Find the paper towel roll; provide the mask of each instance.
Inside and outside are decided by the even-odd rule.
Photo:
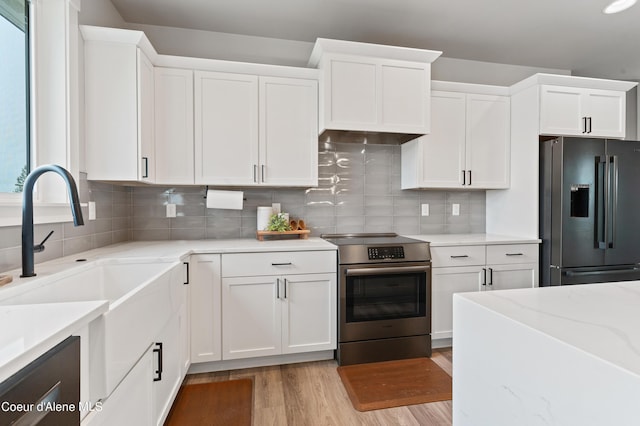
[[[239,191],[207,190],[207,196],[206,207],[208,208],[242,210],[243,206],[243,191]]]
[[[273,213],[273,209],[270,205],[269,207],[257,207],[257,230],[266,230],[269,223],[270,218]]]

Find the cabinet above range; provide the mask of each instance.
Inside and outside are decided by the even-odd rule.
[[[85,41],[86,119],[86,164],[88,179],[121,182],[141,182],[167,185],[282,186],[316,186],[318,166],[317,124],[318,70],[310,69],[158,55],[141,31],[81,26]],[[117,61],[127,72],[110,72],[116,56],[134,57],[127,62]],[[136,56],[147,60],[148,67],[141,67]]]
[[[436,51],[318,38],[309,61],[309,66],[320,69],[319,116],[320,141],[358,141],[372,143],[402,143],[428,133],[430,129],[430,103],[431,63],[443,53]]]

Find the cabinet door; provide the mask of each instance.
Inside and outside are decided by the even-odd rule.
[[[195,184],[240,185],[252,185],[257,183],[258,173],[258,76],[196,71],[194,76],[195,122]]]
[[[583,118],[587,116],[582,98],[584,89],[579,88],[541,85],[540,90],[540,134],[561,135],[585,135]]]
[[[138,55],[136,46],[127,45],[119,43],[106,43],[94,41],[86,41],[85,47],[85,121],[87,178],[91,180],[108,180],[137,181],[139,177],[139,163],[141,162],[138,143],[138,73],[137,69]],[[117,68],[112,64],[118,64]]]
[[[326,66],[325,74],[326,90],[324,103],[326,120],[325,127],[330,129],[353,130],[361,130],[365,128],[375,128],[378,122],[378,100],[376,92],[378,73],[376,62],[362,58],[331,58]]]
[[[466,165],[467,175],[466,184],[472,188],[495,189],[509,187],[510,175],[510,101],[508,97],[504,96],[481,95],[477,94],[468,94],[466,105]]]
[[[268,77],[259,77],[260,143],[259,147],[260,159],[260,183],[276,186],[317,186],[318,172],[317,85],[317,81],[299,79]]]
[[[138,169],[138,176],[139,180],[150,183],[155,182],[154,112],[155,103],[154,96],[154,68],[149,59],[138,48],[137,52],[138,58],[138,134],[140,162]]]
[[[154,357],[154,364],[152,377],[153,395],[153,414],[154,424],[159,426],[163,425],[184,377],[182,374],[183,369],[181,356],[183,352],[181,346],[182,340],[180,337],[180,326],[181,322],[180,311],[173,314],[161,332],[157,337],[151,348],[157,351],[153,353]]]
[[[188,70],[165,68],[155,68],[155,149],[156,183],[172,185],[177,184],[194,184],[194,167],[193,78],[193,71]]]
[[[432,118],[431,133],[420,138],[416,141],[409,142],[409,144],[419,143],[416,158],[406,158],[407,161],[418,161],[417,187],[442,188],[455,188],[462,187],[463,181],[463,171],[465,167],[465,99],[464,93],[434,91],[431,95],[431,104]]]
[[[282,320],[282,353],[291,353],[336,349],[337,312],[336,314],[337,298],[336,274],[310,274],[306,275],[287,275],[281,280],[282,288],[280,295],[283,303]]]
[[[221,279],[221,262],[220,255],[195,255],[191,257],[190,263],[191,275],[188,287],[190,304],[191,363],[215,361],[222,360],[222,348]]]
[[[105,401],[100,402],[102,407],[89,413],[82,422],[82,426],[138,425],[142,426],[154,424],[152,417],[152,381],[151,374],[153,363],[153,353],[150,347]]]
[[[453,325],[452,298],[454,293],[464,292],[479,291],[482,285],[483,275],[483,268],[480,266],[470,266],[468,267],[458,267],[436,268],[432,268],[432,330],[431,335],[433,339],[451,338]]]
[[[535,263],[529,263],[527,264],[491,265],[487,266],[487,285],[482,287],[485,290],[498,290],[536,287],[538,284],[538,265]]]
[[[259,276],[257,277],[226,278],[222,279],[222,304],[223,308],[222,331],[222,340],[223,360],[262,356],[277,355],[281,353],[281,304],[277,278],[273,276]]]
[[[430,66],[425,64],[413,64],[397,61],[384,61],[380,67],[380,83],[379,96],[381,100],[379,104],[379,124],[384,131],[421,134],[429,133],[429,127],[430,117],[428,100],[430,84]]]
[[[624,92],[592,89],[585,93],[586,110],[590,121],[588,128],[588,136],[599,137],[624,138],[626,130],[626,93]]]

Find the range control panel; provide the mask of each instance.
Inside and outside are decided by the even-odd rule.
[[[368,256],[369,260],[397,259],[405,259],[404,248],[401,246],[385,246],[383,247],[368,247]]]

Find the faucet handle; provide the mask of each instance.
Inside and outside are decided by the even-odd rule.
[[[45,249],[44,243],[49,239],[54,232],[52,229],[49,233],[43,240],[40,244],[34,246],[33,251],[34,249],[34,253],[36,253],[43,252]]]

